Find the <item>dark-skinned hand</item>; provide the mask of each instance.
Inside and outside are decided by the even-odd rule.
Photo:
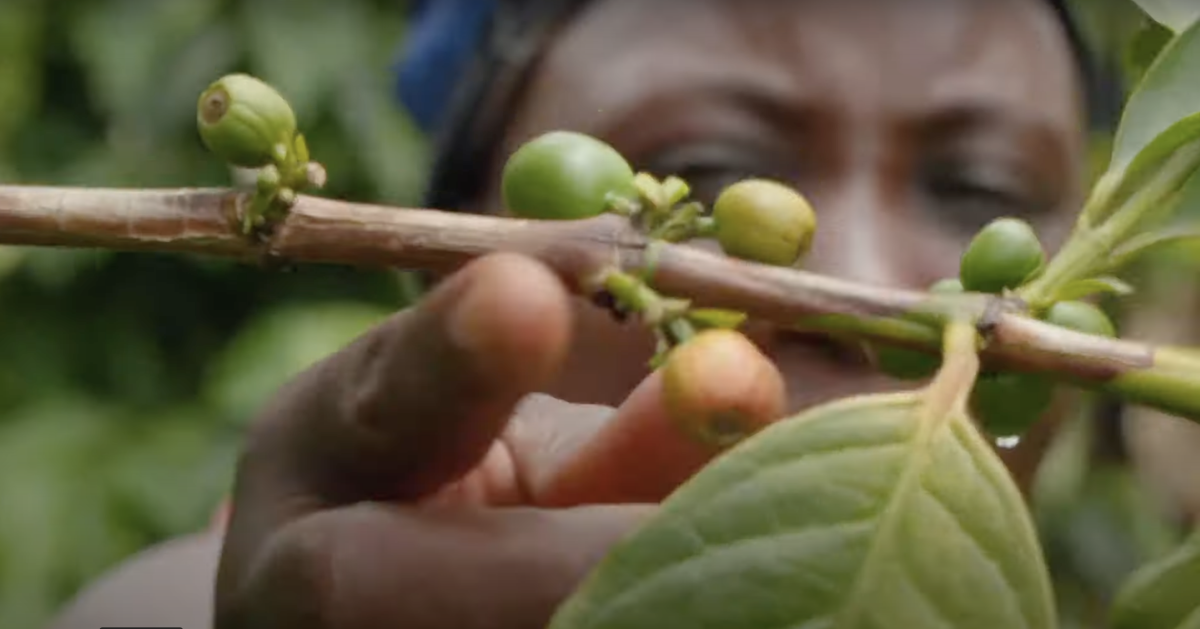
[[[215,629],[539,629],[608,549],[652,513],[656,504],[719,452],[683,435],[666,409],[661,374],[651,374],[618,408],[570,405],[539,394],[561,367],[572,339],[572,300],[556,276],[538,262],[508,253],[479,259],[445,281],[417,307],[398,314],[291,382],[256,421],[240,465],[217,583]],[[706,393],[692,403],[700,411],[737,414],[759,427],[781,416],[786,398],[779,371],[751,344],[732,337],[689,354],[689,381]]]

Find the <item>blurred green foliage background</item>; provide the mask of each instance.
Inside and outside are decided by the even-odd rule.
[[[85,582],[146,545],[205,527],[231,479],[242,427],[265,397],[288,376],[339,346],[411,298],[398,274],[310,266],[283,273],[205,258],[0,247],[0,629],[35,629]],[[329,169],[328,196],[402,204],[417,200],[424,171],[424,145],[392,98],[388,68],[405,31],[404,3],[392,0],[333,2],[292,0],[284,11],[274,0],[0,0],[0,181],[14,183],[135,187],[229,185],[230,173],[200,145],[195,129],[195,100],[208,83],[228,71],[247,71],[267,79],[289,97],[317,156]]]
[[[158,541],[205,527],[230,481],[243,426],[266,396],[285,379],[413,299],[401,274],[316,266],[281,272],[192,257],[0,247],[0,629],[35,629],[84,584],[128,556]],[[294,0],[283,9],[271,0],[0,0],[0,182],[131,187],[228,185],[229,173],[199,145],[194,126],[195,98],[210,81],[229,71],[249,71],[276,85],[292,102],[314,154],[329,170],[328,196],[397,204],[417,202],[426,160],[425,145],[391,98],[388,67],[405,33],[404,1]],[[1105,593],[1128,568],[1171,542],[1170,532],[1145,516],[1127,477],[1091,485],[1085,439],[1074,433],[1065,442],[1039,504],[1064,592]],[[1088,32],[1114,66],[1135,73],[1121,52],[1139,24],[1139,13],[1125,0],[1080,2]]]

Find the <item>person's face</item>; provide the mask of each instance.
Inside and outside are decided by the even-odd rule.
[[[918,288],[956,274],[961,251],[977,229],[1002,214],[1024,217],[1036,226],[1053,249],[1070,225],[1081,194],[1084,140],[1077,72],[1063,30],[1041,0],[809,1],[774,2],[597,0],[561,34],[537,70],[502,144],[485,203],[499,208],[499,176],[503,160],[521,143],[552,129],[570,129],[594,135],[614,145],[641,171],[685,176],[699,199],[710,203],[722,186],[748,176],[767,176],[793,184],[810,199],[818,214],[818,232],[805,269],[862,282]],[[592,308],[583,307],[577,368],[556,392],[572,400],[615,403],[641,378],[652,347],[645,332],[618,327]],[[794,409],[839,396],[896,385],[871,370],[857,352],[832,349],[823,342],[779,334],[762,341],[786,373]]]

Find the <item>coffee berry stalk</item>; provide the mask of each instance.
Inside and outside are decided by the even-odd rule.
[[[516,217],[537,220],[581,220],[609,212],[629,217],[636,227],[653,239],[679,243],[696,238],[714,238],[728,256],[774,266],[796,266],[810,250],[818,219],[805,196],[779,182],[759,178],[740,180],[722,190],[710,211],[700,202],[688,198],[692,192],[686,182],[673,175],[661,180],[649,173],[637,172],[615,148],[596,138],[578,132],[555,130],[530,139],[509,156],[502,174],[502,193],[505,206]]]
[[[289,103],[276,89],[257,78],[241,73],[225,75],[211,84],[200,94],[197,107],[197,125],[200,137],[205,147],[232,166],[258,170],[255,191],[248,208],[242,212],[242,232],[248,234],[263,230],[286,213],[296,201],[296,195],[307,190],[323,188],[326,180],[326,172],[322,165],[311,160],[304,136],[298,132],[296,116]]]
[[[620,320],[635,314],[652,330],[659,346],[649,364],[661,367],[671,349],[692,339],[699,332],[712,329],[736,329],[746,317],[740,313],[711,309],[691,309],[689,302],[665,297],[651,289],[654,243],[679,243],[698,238],[714,238],[726,255],[759,264],[789,267],[797,265],[810,250],[817,223],[813,209],[802,195],[782,183],[764,179],[746,179],[730,185],[719,194],[711,211],[691,196],[690,186],[676,175],[660,179],[649,173],[636,171],[615,148],[594,137],[573,131],[555,130],[530,139],[510,155],[502,172],[501,190],[505,208],[515,217],[531,220],[585,220],[608,212],[623,216],[650,239],[650,263],[639,277],[614,268],[606,269],[591,281],[596,303],[610,309]]]

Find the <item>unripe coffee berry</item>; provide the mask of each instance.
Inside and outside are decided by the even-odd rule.
[[[1116,331],[1112,322],[1100,308],[1090,303],[1082,301],[1069,300],[1056,303],[1047,310],[1043,318],[1048,323],[1083,333],[1111,338],[1116,336]]]
[[[297,129],[296,118],[288,102],[274,88],[260,80],[245,74],[229,74],[212,83],[201,95],[198,102],[197,123],[202,141],[208,149],[233,165],[245,168],[259,168],[271,163],[277,158],[280,147],[288,151]]]
[[[546,220],[564,220],[588,218],[601,214],[609,208],[609,194],[630,198],[636,194],[633,185],[635,174],[626,159],[611,146],[591,136],[571,131],[551,131],[524,144],[510,156],[502,172],[502,195],[505,206],[515,215],[524,218]]]
[[[980,374],[970,396],[970,411],[985,431],[995,438],[1021,436],[1046,412],[1052,402],[1055,388],[1053,381],[1037,374],[1014,372]]]
[[[876,362],[880,371],[894,378],[905,380],[920,380],[932,376],[941,365],[941,356],[889,345],[877,345],[875,352]],[[962,284],[957,279],[945,278],[935,283],[929,288],[929,292],[937,294],[963,293]]]
[[[714,203],[713,212],[716,238],[724,252],[733,257],[765,264],[780,266],[792,266],[807,254],[811,246],[816,228],[816,215],[805,197],[793,189],[781,183],[763,179],[747,179],[734,184],[723,190]]]
[[[961,293],[965,291],[962,283],[959,279],[953,278],[944,278],[930,285],[929,292],[939,294],[946,294]]]
[[[1018,288],[1045,263],[1045,254],[1037,235],[1030,224],[1018,218],[1001,218],[991,222],[976,234],[961,258],[960,278],[966,291],[989,293],[1000,293],[1006,289]]]

